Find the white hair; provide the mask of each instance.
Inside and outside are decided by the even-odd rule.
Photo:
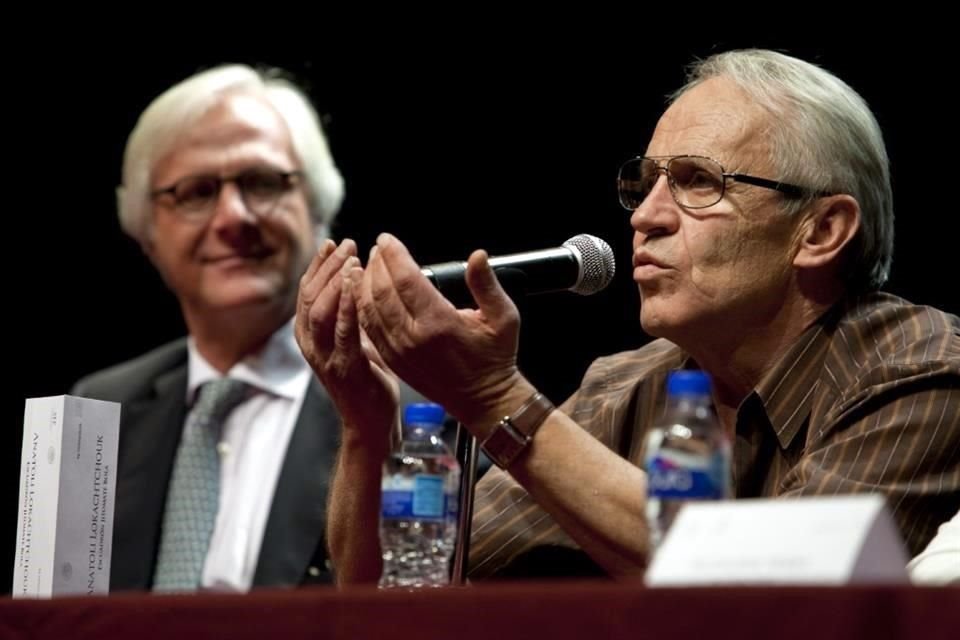
[[[289,130],[294,152],[304,173],[310,212],[318,242],[328,235],[330,225],[339,210],[344,194],[343,180],[333,160],[318,117],[305,94],[276,71],[258,71],[243,65],[225,65],[198,73],[172,87],[156,98],[143,112],[128,139],[123,162],[122,183],[117,189],[118,212],[121,225],[125,232],[142,244],[148,240],[152,224],[151,175],[157,163],[175,147],[181,133],[213,107],[227,94],[241,93],[260,96],[275,109]]]
[[[777,52],[764,50],[738,50],[718,54],[697,62],[690,69],[686,85],[670,97],[674,101],[684,92],[710,78],[722,76],[731,80],[772,116],[768,132],[771,142],[771,158],[778,180],[818,191],[849,194],[855,198],[861,207],[861,227],[846,255],[845,279],[849,290],[856,292],[879,289],[888,278],[893,254],[894,216],[888,157],[879,125],[864,99],[846,83],[818,66]],[[811,199],[790,202],[786,211],[793,215],[809,204]]]

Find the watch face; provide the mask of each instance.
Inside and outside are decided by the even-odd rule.
[[[537,392],[512,416],[506,417],[499,421],[485,441],[481,445],[484,451],[493,462],[502,468],[506,468],[529,444],[537,430],[555,408],[549,399]]]
[[[508,417],[499,422],[491,433],[481,446],[484,451],[493,462],[502,468],[506,468],[528,444],[531,438],[519,432]]]

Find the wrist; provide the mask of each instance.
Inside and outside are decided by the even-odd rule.
[[[549,417],[555,408],[549,399],[524,380],[524,384],[519,384],[504,395],[494,408],[472,425],[471,432],[476,435],[483,450],[491,460],[501,468],[507,469],[526,452],[540,427]]]
[[[481,442],[487,437],[499,420],[517,410],[537,389],[517,371],[494,386],[491,386],[480,396],[474,398],[468,410],[457,416],[470,431]]]
[[[342,455],[348,455],[355,459],[367,458],[379,464],[385,459],[392,449],[392,441],[391,434],[397,429],[393,428],[388,430],[382,429],[377,433],[373,434],[368,431],[343,424],[341,431],[341,447]]]

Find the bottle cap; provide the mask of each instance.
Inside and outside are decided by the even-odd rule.
[[[404,423],[408,426],[415,424],[430,429],[431,426],[436,427],[442,427],[444,422],[445,415],[445,411],[442,406],[434,403],[412,403],[405,406]]]
[[[709,395],[711,387],[711,380],[709,375],[702,371],[696,370],[679,370],[670,372],[667,383],[667,393],[671,396],[687,394],[700,395]]]

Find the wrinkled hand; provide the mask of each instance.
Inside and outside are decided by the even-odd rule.
[[[300,283],[295,324],[295,336],[304,356],[335,402],[347,429],[353,429],[371,442],[387,445],[390,431],[399,425],[399,386],[396,377],[389,372],[374,348],[359,327],[356,302],[358,290],[353,284],[361,280],[363,272],[356,254],[356,244],[347,238],[338,247],[328,239],[319,250]]]
[[[516,307],[500,286],[483,251],[476,251],[469,257],[466,280],[479,309],[457,309],[437,291],[423,275],[403,244],[390,234],[381,234],[363,273],[352,270],[350,276],[359,290],[358,305],[360,323],[389,367],[406,382],[426,396],[443,405],[445,409],[466,424],[487,413],[520,377],[516,364],[520,319]]]

